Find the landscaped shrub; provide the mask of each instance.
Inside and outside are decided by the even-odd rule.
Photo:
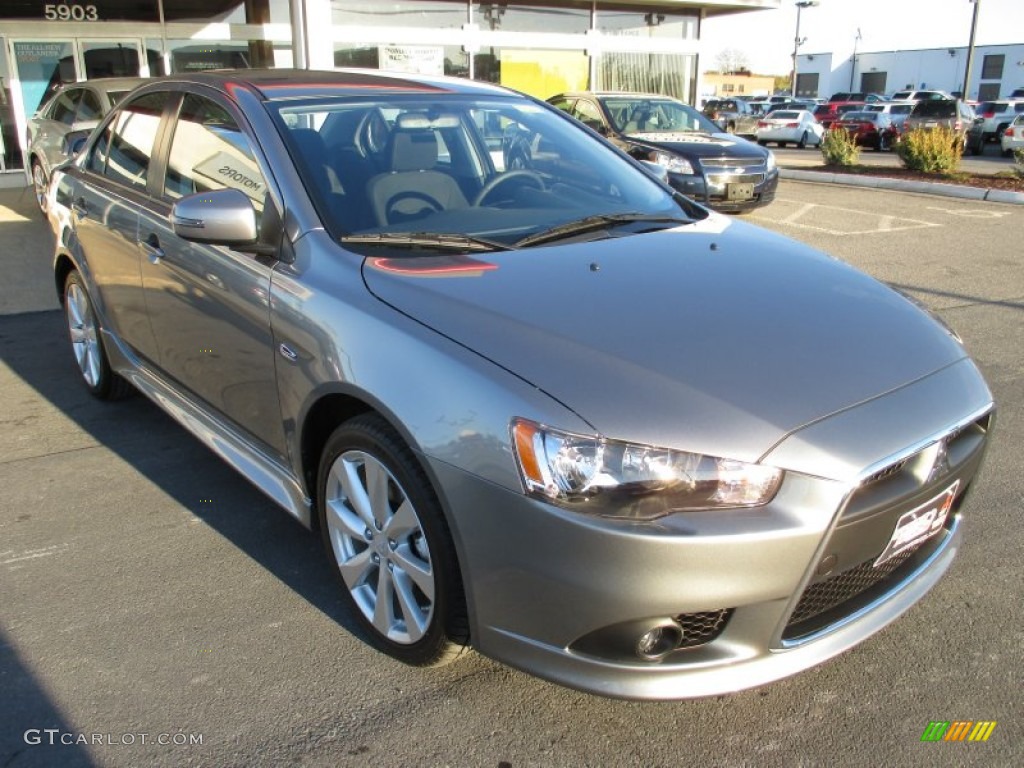
[[[1015,163],[1014,169],[1017,175],[1018,176],[1024,178],[1024,149],[1020,148],[1014,150],[1013,155]]]
[[[851,166],[858,163],[860,150],[855,141],[846,130],[839,129],[826,131],[820,146],[824,161],[826,166]]]
[[[948,173],[956,170],[961,160],[963,148],[961,135],[951,129],[940,127],[930,130],[916,129],[905,134],[895,146],[896,152],[905,167],[912,170],[934,173]]]

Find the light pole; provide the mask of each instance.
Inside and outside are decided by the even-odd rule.
[[[860,28],[857,28],[857,33],[855,37],[853,53],[851,60],[851,71],[849,92],[854,92],[854,87],[857,59],[857,50],[859,41],[862,39]]]
[[[980,6],[980,0],[968,0],[974,3],[974,7],[971,26],[964,80],[962,98],[966,101],[969,97],[969,91],[972,65],[975,43],[975,35]]]
[[[805,41],[800,39],[800,23],[801,11],[805,8],[814,7],[820,5],[819,0],[799,0],[795,3],[797,10],[797,14],[796,31],[794,40],[792,76],[791,87],[791,98],[795,99],[797,96],[797,62],[798,48]]]

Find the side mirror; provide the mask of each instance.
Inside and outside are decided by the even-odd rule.
[[[255,211],[249,198],[237,189],[221,189],[189,195],[180,199],[171,207],[170,220],[175,234],[189,241],[234,247],[256,244],[258,237]]]
[[[639,160],[641,164],[646,171],[660,181],[667,184],[669,181],[669,176],[667,167],[655,162],[647,160]]]
[[[89,137],[91,131],[87,130],[77,130],[68,132],[62,139],[61,148],[62,154],[69,159],[77,156],[83,149]]]

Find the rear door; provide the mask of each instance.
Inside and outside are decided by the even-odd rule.
[[[243,128],[242,118],[227,101],[214,95],[186,92],[167,131],[163,178],[150,187],[151,194],[140,214],[138,239],[143,252],[141,263],[148,308],[160,355],[162,369],[181,386],[221,414],[280,458],[285,456],[285,444],[277,391],[269,299],[273,260],[219,246],[192,243],[175,235],[168,220],[173,202],[188,194],[226,188],[238,189],[250,198],[259,216],[264,217],[267,194],[266,175]]]
[[[78,242],[95,289],[93,294],[106,325],[140,357],[153,361],[159,359],[142,290],[138,241],[138,212],[147,199],[147,186],[153,167],[153,156],[162,125],[162,118],[170,99],[169,92],[157,91],[136,97],[115,112],[89,149],[71,200],[72,215]]]

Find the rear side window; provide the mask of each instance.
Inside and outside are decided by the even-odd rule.
[[[266,183],[260,171],[249,141],[229,112],[214,101],[194,94],[188,94],[183,101],[172,139],[163,194],[173,199],[198,192],[229,188],[238,189],[250,198],[257,212],[262,212],[266,193]]]
[[[57,95],[52,109],[50,113],[50,118],[55,121],[67,125],[71,125],[74,121],[77,104],[81,97],[81,89],[72,89],[64,91]]]
[[[830,105],[826,104],[816,106],[813,113],[817,116],[830,114],[832,110]]]
[[[957,111],[955,102],[944,100],[930,100],[926,101],[920,101],[913,109],[912,115],[916,117],[943,118],[955,117]]]
[[[76,122],[81,122],[99,120],[102,116],[102,109],[98,98],[96,94],[89,90],[83,90],[82,95],[75,118]]]
[[[170,94],[164,91],[147,94],[136,98],[121,108],[111,124],[104,175],[118,182],[141,188],[146,186],[149,168],[162,113]]]

